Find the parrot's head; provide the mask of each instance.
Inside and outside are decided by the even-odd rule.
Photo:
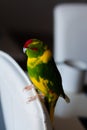
[[[30,57],[37,57],[43,54],[46,49],[47,49],[47,45],[45,44],[41,41],[37,39],[31,39],[29,40],[25,43],[23,48],[23,52],[26,53],[27,56]]]

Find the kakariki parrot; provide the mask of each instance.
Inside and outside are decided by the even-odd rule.
[[[29,77],[31,81],[35,87],[38,93],[42,93],[40,94],[44,95],[44,102],[48,111],[51,121],[53,121],[54,113],[55,106],[58,99],[61,95],[68,103],[70,101],[68,97],[64,92],[62,85],[62,79],[60,74],[57,68],[55,63],[51,52],[47,45],[48,44],[45,44],[41,41],[37,39],[29,39],[24,45],[23,50],[27,56],[27,68]]]

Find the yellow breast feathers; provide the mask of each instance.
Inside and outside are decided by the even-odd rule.
[[[42,62],[43,63],[47,63],[50,59],[52,56],[52,54],[50,50],[46,50],[43,54],[43,55],[37,58],[28,58],[27,63],[28,66],[32,68],[36,66],[37,65]]]

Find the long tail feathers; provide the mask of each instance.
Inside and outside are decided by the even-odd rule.
[[[46,97],[45,99],[44,102],[45,100],[45,105],[48,111],[51,121],[52,122],[53,122],[54,116],[54,114],[56,103],[58,99],[58,98],[55,100],[50,102],[49,103],[47,98]],[[68,104],[70,101],[69,97],[68,96],[64,94],[64,95],[61,96],[65,99],[65,100]]]
[[[45,105],[49,114],[51,121],[52,122],[53,122],[54,116],[54,111],[57,100],[49,102],[47,98],[45,98]]]

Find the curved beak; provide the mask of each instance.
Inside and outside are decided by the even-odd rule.
[[[23,52],[25,53],[27,48],[23,48]]]

